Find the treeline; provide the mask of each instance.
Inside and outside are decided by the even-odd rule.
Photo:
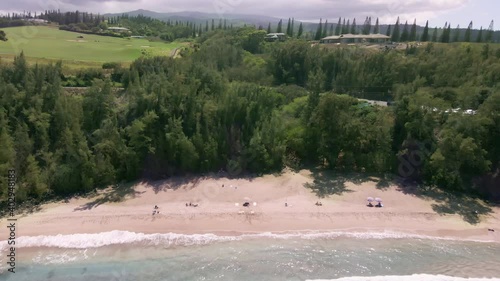
[[[21,26],[32,25],[32,23],[31,22],[20,19],[14,19],[0,18],[0,28],[15,27]]]
[[[199,23],[191,21],[168,20],[164,21],[141,15],[135,16],[130,16],[126,14],[122,14],[124,15],[108,17],[107,21],[109,26],[117,26],[129,28],[133,35],[159,38],[165,41],[172,41],[181,38],[194,38],[202,36],[206,32],[217,30],[225,30],[234,28],[232,24],[228,24],[226,19],[219,19],[217,22],[214,18],[210,21],[208,20],[204,23]]]
[[[43,19],[52,22],[57,23],[60,25],[81,24],[79,23],[87,24],[91,26],[96,26],[100,24],[100,23],[104,21],[104,17],[99,14],[95,14],[86,12],[74,11],[66,12],[62,12],[59,10],[47,10],[37,16],[35,14],[35,18]]]
[[[46,10],[43,12],[38,14],[35,12],[33,13],[29,11],[22,13],[9,13],[0,17],[0,27],[8,27],[28,25],[37,24],[37,20],[44,20],[52,23],[56,23],[62,26],[77,24],[84,24],[84,26],[97,26],[104,21],[104,17],[98,14],[77,11],[71,12],[62,12],[59,10]]]
[[[109,78],[97,79],[82,97],[64,94],[61,86],[62,68],[61,64],[29,67],[21,54],[12,65],[0,65],[0,173],[6,175],[8,169],[15,168],[18,174],[18,200],[24,200],[88,192],[94,188],[142,178],[160,179],[175,175],[196,174],[224,170],[235,176],[251,173],[266,173],[280,170],[285,166],[296,168],[311,165],[348,172],[394,173],[429,186],[457,190],[477,191],[483,186],[476,181],[498,169],[500,162],[500,117],[500,49],[491,45],[430,45],[410,51],[374,52],[370,50],[349,48],[321,49],[298,39],[269,45],[262,41],[265,31],[252,28],[239,28],[204,33],[198,40],[196,48],[181,59],[159,57],[138,59],[120,75],[125,92],[113,95]],[[360,96],[371,99],[380,95],[395,100],[396,107],[374,107],[353,97]],[[7,184],[2,176],[0,197],[5,198]],[[464,109],[469,109],[475,114],[465,114]]]
[[[270,22],[267,27],[267,32],[283,33],[292,38],[302,38],[314,40],[319,40],[328,36],[348,34],[384,34],[390,37],[392,42],[411,42],[415,41],[428,42],[440,42],[444,43],[459,42],[476,42],[481,43],[498,42],[499,36],[494,30],[494,22],[492,21],[487,29],[474,29],[472,20],[466,28],[461,28],[458,24],[455,28],[448,22],[441,28],[430,28],[427,21],[425,27],[418,26],[415,19],[412,24],[407,22],[403,24],[398,17],[396,23],[389,25],[381,25],[378,18],[374,20],[370,17],[366,17],[363,23],[357,22],[355,18],[353,20],[340,17],[336,23],[320,20],[319,24],[315,24],[315,30],[310,30],[310,26],[304,26],[302,22],[296,24],[294,18],[289,18],[286,28],[282,19],[274,27]],[[261,25],[258,29],[264,29]]]
[[[372,17],[366,17],[364,24],[358,26],[355,17],[351,23],[349,19],[343,18],[339,18],[338,23],[334,26],[333,22],[329,24],[327,19],[323,24],[321,19],[314,36],[314,40],[319,40],[327,36],[347,34],[377,34],[381,32],[380,28],[379,19],[377,18],[374,25],[372,25]],[[412,28],[412,34],[415,33],[416,35],[416,22]]]

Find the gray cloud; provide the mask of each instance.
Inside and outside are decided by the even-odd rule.
[[[123,12],[138,9],[145,9],[159,12],[196,11],[223,14],[256,14],[284,18],[293,17],[304,20],[315,20],[319,18],[335,20],[339,17],[358,18],[358,23],[362,23],[366,16],[380,17],[382,21],[393,21],[397,16],[401,16],[403,20],[412,20],[417,17],[421,21],[435,17],[442,13],[467,4],[471,0],[408,0],[404,1],[390,0],[291,0],[204,0],[84,0],[3,0],[0,9],[4,11],[43,10],[50,9],[73,10],[77,9],[87,11],[104,13],[109,12]]]

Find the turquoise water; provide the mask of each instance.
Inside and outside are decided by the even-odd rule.
[[[30,281],[45,280],[77,281],[84,280],[104,280],[108,281],[129,280],[242,280],[293,280],[334,279],[351,277],[347,280],[460,280],[459,278],[500,278],[500,244],[490,243],[424,239],[418,238],[370,238],[366,236],[358,237],[351,235],[260,235],[233,238],[213,236],[174,236],[154,235],[137,239],[137,233],[129,244],[123,237],[130,237],[130,233],[108,234],[121,239],[114,244],[96,247],[89,247],[93,237],[81,242],[82,237],[52,237],[54,241],[58,241],[64,248],[45,247],[20,249],[15,274],[6,273],[3,260],[0,280]],[[37,241],[42,245],[50,245],[50,239],[40,238],[24,242],[28,245]],[[439,275],[452,276],[447,279]],[[362,278],[380,276],[370,279]],[[62,240],[71,241],[65,244]],[[387,276],[397,276],[392,279]]]

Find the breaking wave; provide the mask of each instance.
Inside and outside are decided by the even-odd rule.
[[[305,239],[309,240],[320,239],[331,240],[342,237],[360,239],[415,239],[438,240],[458,240],[451,238],[442,238],[412,234],[408,234],[393,232],[318,232],[272,233],[246,234],[234,236],[223,236],[212,234],[187,234],[165,233],[148,234],[125,231],[111,231],[102,233],[90,234],[79,234],[44,236],[25,236],[17,238],[16,243],[16,247],[48,247],[80,249],[95,248],[113,245],[130,244],[136,244],[167,247],[176,246],[190,246],[205,245],[213,243],[222,242],[237,241],[245,239],[256,239],[260,238],[277,239]],[[7,241],[0,241],[0,251],[8,247]],[[467,240],[467,241],[484,242],[484,241]]]

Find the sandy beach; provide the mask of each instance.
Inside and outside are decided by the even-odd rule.
[[[328,184],[329,181],[321,182],[309,171],[304,170],[299,172],[286,171],[279,175],[269,175],[251,179],[201,178],[189,180],[168,180],[150,183],[139,183],[130,187],[110,188],[88,198],[75,198],[68,201],[46,204],[37,212],[19,217],[17,236],[29,236],[104,232],[119,230],[143,233],[169,233],[196,234],[211,233],[229,235],[248,233],[303,231],[394,232],[428,236],[500,242],[500,208],[489,207],[479,201],[460,198],[443,197],[436,199],[413,192],[409,192],[394,184],[378,187],[377,181],[343,182],[342,193],[319,198],[307,185]],[[366,197],[380,197],[383,201],[383,208],[367,207]],[[1,229],[2,237],[6,237],[6,229]],[[197,204],[197,207],[186,206],[186,203]],[[155,204],[159,213],[153,214]],[[250,207],[241,206],[249,201]],[[315,205],[319,200],[323,206]]]

